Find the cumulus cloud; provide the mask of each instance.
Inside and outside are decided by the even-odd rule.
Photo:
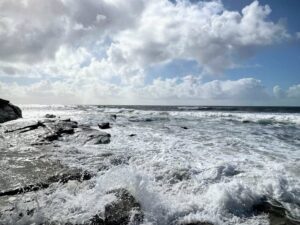
[[[46,60],[54,60],[63,45],[73,49],[84,48],[97,59],[102,45],[106,42],[107,47],[103,64],[107,64],[111,72],[126,77],[141,75],[146,67],[180,58],[196,60],[205,70],[214,73],[219,73],[226,69],[234,66],[236,57],[245,56],[256,47],[272,44],[289,36],[282,24],[271,22],[267,18],[271,11],[270,6],[261,6],[256,0],[240,12],[226,10],[220,1],[202,2],[192,4],[185,0],[178,0],[175,4],[167,0],[131,0],[127,1],[117,0],[81,0],[77,1],[65,0],[42,1],[36,0],[3,0],[0,4],[0,62],[19,62],[31,64]]]
[[[283,90],[279,85],[276,85],[273,89],[273,93],[274,95],[277,99],[282,101],[291,103],[291,105],[299,105],[300,99],[300,84],[296,85],[294,85],[289,87],[287,90]]]
[[[178,77],[168,79],[147,77],[152,75],[156,77],[161,74],[147,74],[149,69],[180,59],[195,61],[205,74],[222,74],[226,69],[234,67],[253,54],[262,47],[277,43],[291,37],[284,25],[267,19],[272,10],[268,5],[262,6],[258,1],[254,1],[239,12],[226,9],[221,1],[200,1],[194,4],[187,0],[170,1],[166,0],[53,0],[49,1],[31,0],[1,0],[0,5],[0,82],[0,95],[21,102],[32,102],[45,104],[44,100],[49,99],[49,103],[102,103],[106,104],[129,103],[141,104],[149,102],[154,103],[169,103],[171,98],[174,103],[187,102],[188,99],[194,103],[207,99],[213,102],[248,101],[268,98],[266,92],[260,81],[250,78],[235,80],[215,80],[208,82],[202,82],[201,77],[193,76]],[[27,85],[21,82],[12,84],[5,83],[3,78],[8,76],[40,79],[38,82]],[[297,91],[292,88],[289,95],[294,96]]]

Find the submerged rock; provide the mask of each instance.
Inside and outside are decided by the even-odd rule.
[[[46,113],[45,118],[51,119],[52,118],[56,118],[56,115],[52,114],[47,114]]]
[[[107,129],[111,128],[110,125],[110,123],[106,122],[104,123],[98,124],[98,127],[101,129]]]
[[[20,108],[12,104],[8,101],[0,98],[0,123],[2,123],[13,120],[20,118],[22,118],[22,112]]]
[[[254,205],[253,207],[253,211],[256,215],[263,214],[263,213],[268,214],[270,224],[273,225],[299,225],[300,223],[300,221],[297,221],[292,219],[288,217],[287,210],[278,202],[272,202],[272,203],[266,200],[264,200],[259,203]]]
[[[115,114],[111,114],[110,117],[111,119],[116,120],[117,119],[117,115]]]

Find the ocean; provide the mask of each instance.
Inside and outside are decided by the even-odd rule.
[[[40,182],[50,174],[54,174],[66,168],[74,168],[91,172],[94,176],[86,181],[80,182],[74,181],[53,183],[47,188],[20,194],[0,197],[0,224],[82,224],[96,214],[105,210],[105,206],[116,199],[109,191],[115,189],[123,188],[130,192],[139,204],[143,213],[143,220],[139,224],[154,225],[184,224],[203,221],[216,225],[223,224],[227,225],[236,224],[250,225],[257,224],[279,224],[280,218],[271,219],[267,212],[257,213],[255,206],[265,201],[271,202],[281,210],[290,221],[283,224],[299,224],[300,218],[300,107],[249,107],[175,106],[104,106],[86,105],[72,106],[22,105],[23,118],[3,124],[0,128],[0,191],[13,189]],[[98,123],[109,122],[111,128],[102,130],[110,134],[110,142],[99,145],[79,141],[82,134],[71,134],[65,134],[49,145],[35,143],[43,134],[45,127],[40,127],[35,130],[23,132],[7,132],[7,131],[45,120],[45,114],[53,114],[62,119],[70,119],[85,127],[89,127],[98,130]]]

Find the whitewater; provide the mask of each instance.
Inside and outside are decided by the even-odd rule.
[[[300,220],[300,113],[270,112],[222,111],[190,107],[164,108],[151,108],[116,106],[112,107],[98,106],[42,106],[26,105],[21,107],[23,112],[23,118],[3,124],[0,128],[0,142],[5,143],[0,146],[0,190],[7,189],[34,182],[57,168],[50,162],[58,162],[62,167],[75,168],[90,171],[95,175],[89,181],[79,182],[56,183],[45,189],[20,195],[0,198],[0,224],[37,224],[48,221],[58,224],[79,224],[104,210],[104,205],[114,200],[115,196],[107,192],[112,189],[123,188],[129,191],[140,204],[144,214],[143,225],[167,225],[177,221],[183,222],[206,221],[216,225],[223,224],[240,224],[247,225],[270,224],[267,214],[253,214],[253,206],[263,199],[269,199],[280,204],[287,211],[287,216],[297,224]],[[36,133],[28,133],[26,138],[17,134],[7,135],[4,131],[12,127],[44,119],[45,114],[53,114],[63,119],[69,119],[96,129],[100,122],[109,122],[112,128],[104,130],[112,136],[109,144],[95,145],[89,144],[79,145],[76,138],[64,137],[56,142],[56,148],[40,150],[41,147],[27,144],[27,140],[36,138]],[[35,207],[35,214],[20,218],[20,213]]]

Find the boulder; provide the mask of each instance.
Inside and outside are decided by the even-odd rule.
[[[3,99],[0,99],[0,123],[3,123],[8,121],[13,120],[20,118],[22,118],[22,112],[20,108],[12,104],[8,101]]]

